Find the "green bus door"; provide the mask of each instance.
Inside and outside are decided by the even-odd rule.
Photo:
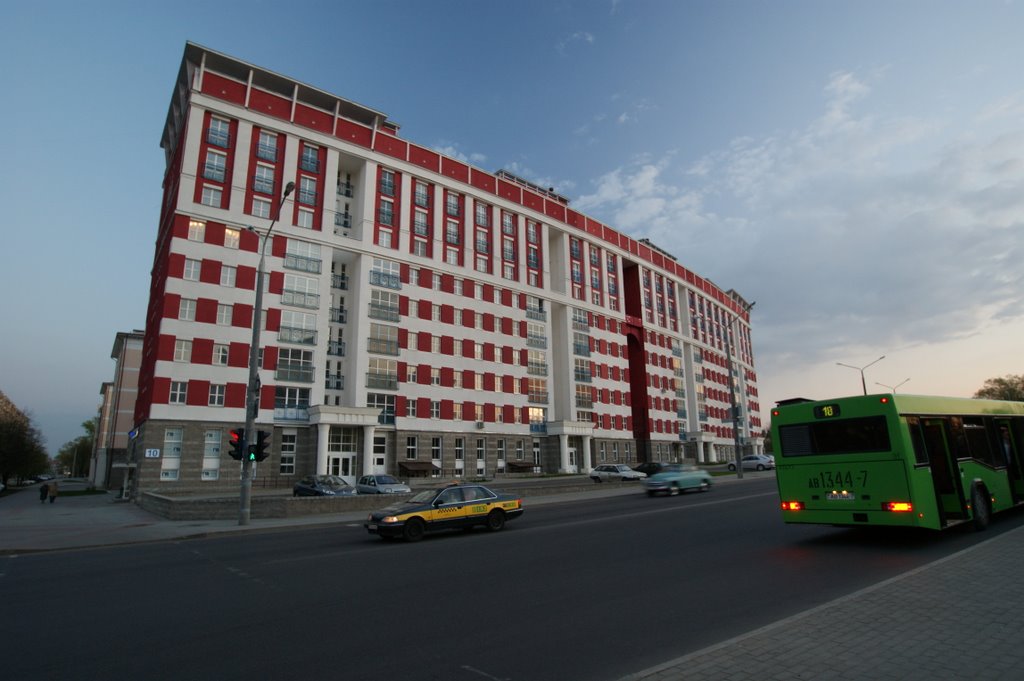
[[[937,500],[942,519],[943,526],[951,519],[961,520],[966,518],[962,485],[958,466],[952,458],[948,443],[945,420],[939,419],[924,419],[922,424],[925,445],[928,455]]]
[[[1020,444],[1015,437],[1009,421],[996,419],[996,427],[998,440],[997,445],[998,450],[997,455],[1001,455],[1005,459],[1012,497],[1015,504],[1024,501],[1024,477],[1022,473]]]

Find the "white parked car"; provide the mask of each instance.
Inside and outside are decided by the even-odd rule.
[[[411,492],[410,487],[406,484],[390,475],[368,475],[358,479],[356,487],[359,494],[386,494],[407,493]]]
[[[590,478],[598,483],[605,481],[616,481],[641,480],[647,477],[645,473],[634,470],[625,464],[605,464],[595,467],[590,473]]]
[[[744,456],[741,460],[744,470],[754,470],[761,471],[775,468],[774,458],[766,455],[753,454]],[[728,463],[728,470],[732,471],[736,470],[735,461]]]

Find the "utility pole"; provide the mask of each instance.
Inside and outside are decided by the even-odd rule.
[[[260,382],[258,373],[265,267],[265,251],[286,199],[294,189],[294,183],[289,181],[285,187],[275,215],[261,245],[256,282],[256,292],[252,323],[251,343],[249,357],[249,376],[246,395],[245,448],[243,452],[241,477],[239,525],[249,524],[251,514],[252,464],[247,448],[257,442],[256,428],[255,424],[259,402]]]

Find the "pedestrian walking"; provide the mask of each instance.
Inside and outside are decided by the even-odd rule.
[[[49,482],[48,489],[48,495],[50,503],[52,504],[57,496],[58,492],[58,486],[56,480]]]
[[[48,496],[48,485],[45,483],[43,483],[40,488],[39,496],[41,503],[45,502]]]

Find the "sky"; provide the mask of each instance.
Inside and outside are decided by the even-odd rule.
[[[186,41],[195,42],[385,113],[401,126],[400,136],[492,171],[503,168],[569,197],[572,207],[636,238],[648,238],[696,273],[753,301],[752,332],[763,421],[777,399],[822,398],[861,393],[861,368],[869,391],[970,396],[990,378],[1024,373],[1024,71],[1024,0],[692,0],[438,0],[243,2],[14,2],[0,3],[0,31],[7,56],[0,77],[0,197],[3,247],[0,251],[0,389],[40,427],[50,452],[83,433],[81,423],[96,416],[102,382],[113,380],[115,333],[144,327],[164,167],[160,136]]]

